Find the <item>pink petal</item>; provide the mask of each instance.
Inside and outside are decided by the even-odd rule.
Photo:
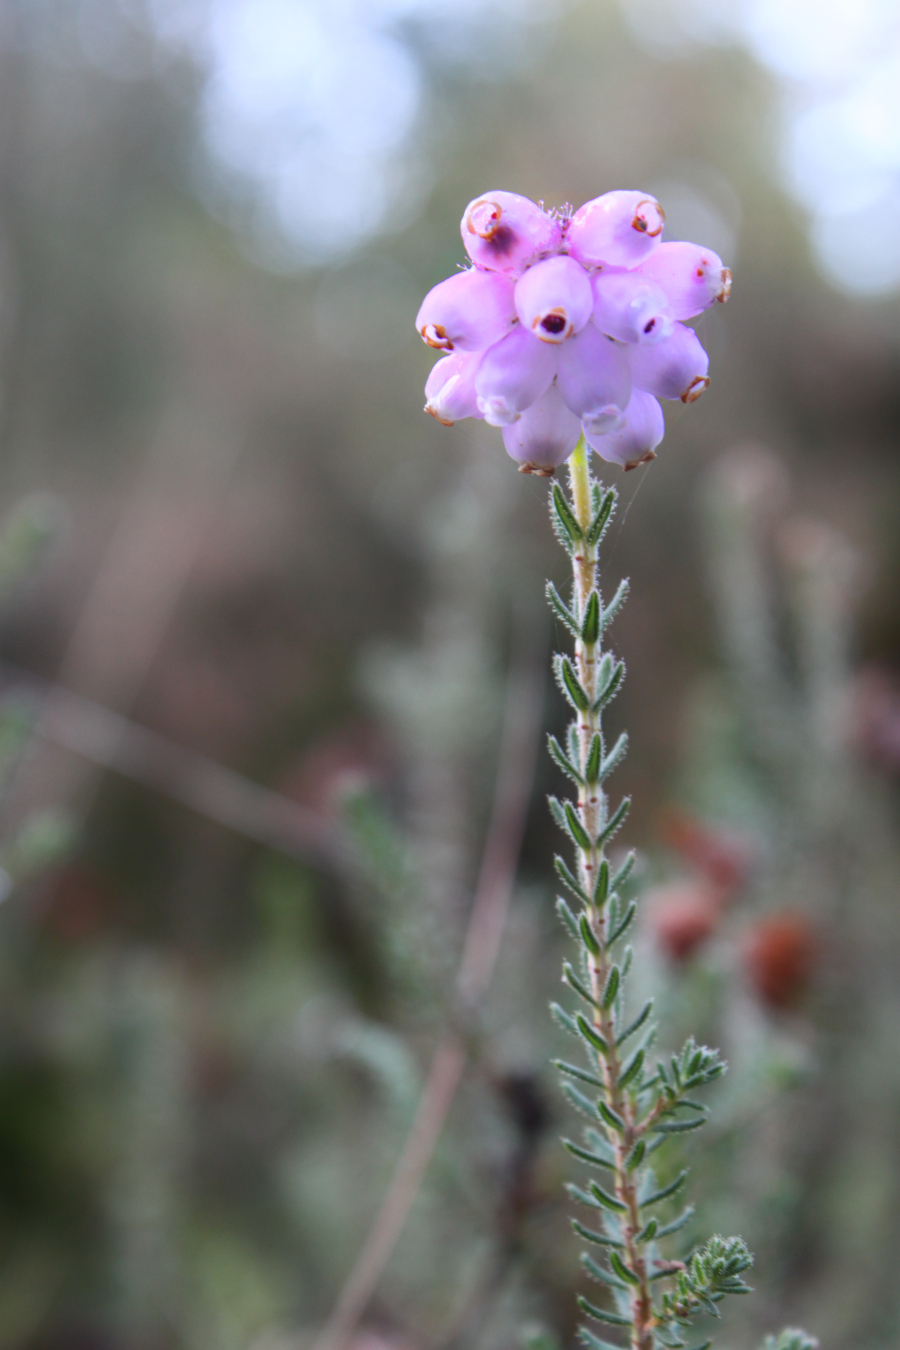
[[[607,193],[582,205],[570,221],[567,238],[571,255],[586,266],[594,267],[605,264],[630,268],[636,266],[652,253],[658,245],[664,222],[664,213],[655,198],[643,192],[621,190]]]
[[[437,361],[430,373],[425,386],[426,401],[424,410],[446,426],[451,426],[455,421],[470,417],[478,418],[482,416],[477,406],[474,379],[481,357],[480,353],[456,352]]]
[[[590,280],[583,267],[572,258],[564,256],[555,256],[531,266],[520,278],[515,287],[516,312],[524,328],[542,341],[557,344],[561,343],[573,333],[582,330],[590,320],[593,304]]]
[[[662,409],[656,399],[641,391],[635,390],[625,412],[625,425],[620,429],[601,435],[594,434],[585,427],[585,435],[589,445],[602,459],[619,465],[628,470],[655,458],[655,449],[662,440],[665,430]]]
[[[596,432],[609,430],[622,421],[622,412],[630,399],[632,383],[630,368],[623,349],[590,323],[582,331],[571,338],[559,348],[557,359],[557,385],[567,407]]]
[[[552,384],[546,391],[514,424],[503,427],[502,434],[507,451],[513,459],[519,462],[522,471],[546,474],[569,457],[580,437],[581,427],[579,420],[566,406],[556,386]]]
[[[594,302],[593,319],[600,331],[623,342],[631,343],[652,344],[670,336],[674,327],[674,321],[665,292],[649,278],[636,271],[602,270],[594,274],[593,283]]]
[[[660,286],[667,296],[674,318],[683,320],[695,317],[717,301],[724,303],[729,297],[731,286],[731,271],[723,265],[720,257],[713,251],[688,242],[666,242],[640,265],[640,272]]]
[[[462,218],[461,231],[465,249],[477,267],[517,276],[540,257],[556,252],[561,243],[562,231],[560,224],[533,201],[518,194],[502,191],[491,191],[469,203]]]
[[[686,403],[696,401],[709,385],[708,372],[709,358],[692,329],[676,322],[672,336],[653,346],[630,346],[627,350],[635,386],[658,397],[672,399],[679,398]]]
[[[516,322],[513,281],[509,278],[473,269],[449,277],[431,289],[423,301],[416,319],[416,327],[427,344],[441,351],[482,351],[505,335]]]
[[[489,424],[495,426],[506,426],[516,421],[522,413],[544,393],[554,378],[556,348],[540,342],[519,325],[511,333],[490,348],[482,358],[474,380],[479,410]]]

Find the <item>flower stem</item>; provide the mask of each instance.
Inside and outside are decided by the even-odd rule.
[[[608,1049],[596,1056],[609,1107],[624,1124],[624,1130],[605,1125],[615,1164],[615,1196],[624,1207],[621,1224],[626,1264],[636,1280],[631,1294],[632,1350],[652,1350],[652,1299],[645,1257],[637,1239],[642,1227],[634,1175],[625,1164],[639,1136],[632,1099],[620,1085],[623,1063],[616,1043],[617,1031],[612,1000],[604,1007],[614,964],[607,945],[608,927],[606,897],[598,895],[598,881],[605,858],[603,845],[595,843],[608,820],[608,799],[599,780],[592,782],[589,764],[597,736],[602,747],[602,709],[599,705],[598,675],[602,660],[602,603],[597,633],[585,635],[585,618],[594,592],[600,605],[597,572],[599,541],[590,542],[591,525],[597,508],[586,443],[582,436],[569,462],[572,509],[582,536],[573,551],[573,609],[583,629],[575,644],[575,669],[589,704],[578,712],[577,723],[580,773],[583,781],[577,801],[577,814],[591,847],[578,849],[579,881],[591,902],[588,908],[590,926],[596,940],[597,951],[588,953],[591,991],[595,1001],[594,1026]]]

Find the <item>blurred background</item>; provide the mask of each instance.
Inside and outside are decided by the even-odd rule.
[[[675,1039],[692,1031],[723,1048],[732,1065],[701,1148],[684,1147],[700,1202],[697,1232],[741,1232],[757,1252],[756,1295],[730,1314],[720,1344],[746,1350],[785,1322],[806,1325],[831,1350],[887,1350],[900,1340],[900,1059],[900,801],[900,230],[900,12],[892,0],[102,0],[0,0],[0,881],[0,1350],[283,1350],[313,1346],[357,1257],[402,1148],[447,1010],[485,845],[513,893],[496,973],[471,1030],[468,1066],[409,1220],[353,1335],[357,1350],[466,1350],[571,1343],[579,1270],[561,1186],[569,1170],[556,1136],[573,1128],[547,1059],[562,1049],[548,1016],[564,946],[552,916],[554,835],[543,799],[561,786],[539,743],[566,715],[544,674],[554,633],[540,599],[545,575],[564,583],[566,562],[548,530],[544,484],[517,474],[496,433],[471,422],[446,430],[420,412],[431,357],[411,323],[421,295],[464,260],[457,225],[466,202],[494,186],[574,205],[617,186],[651,190],[666,207],[669,235],[716,248],[736,273],[732,303],[701,318],[714,384],[698,406],[672,409],[659,461],[624,478],[603,578],[632,577],[632,596],[613,634],[630,676],[610,719],[633,747],[615,785],[636,800],[628,829],[646,894],[637,961]]]

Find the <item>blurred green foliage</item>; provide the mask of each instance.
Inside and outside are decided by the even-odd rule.
[[[714,387],[684,422],[675,408],[658,464],[627,478],[608,566],[633,584],[616,639],[630,676],[613,720],[632,735],[620,782],[636,803],[628,828],[654,884],[698,872],[665,836],[662,812],[672,805],[751,839],[752,872],[707,943],[682,960],[664,958],[649,905],[642,939],[675,1023],[724,1045],[732,1066],[712,1145],[701,1155],[685,1143],[707,1229],[743,1232],[757,1255],[756,1295],[725,1328],[736,1350],[785,1322],[805,1324],[834,1350],[891,1350],[900,1328],[892,1265],[897,1233],[896,969],[900,950],[892,668],[899,664],[896,299],[862,302],[830,292],[812,268],[802,222],[775,188],[773,87],[744,53],[700,47],[663,60],[638,48],[612,0],[565,6],[517,61],[494,69],[417,54],[432,101],[415,147],[433,184],[420,213],[327,270],[265,271],[197,192],[199,75],[185,58],[111,73],[76,45],[72,0],[28,28],[28,5],[4,4],[0,49],[0,486],[3,506],[0,748],[7,892],[0,909],[0,1349],[306,1346],[330,1310],[390,1177],[443,1016],[486,828],[515,616],[550,576],[563,585],[541,486],[516,474],[489,430],[439,427],[419,412],[430,358],[411,332],[415,298],[463,260],[456,225],[464,202],[493,184],[576,204],[612,186],[689,187],[736,231],[734,299],[705,323]],[[513,908],[476,1055],[406,1231],[369,1312],[358,1350],[567,1343],[581,1274],[566,1218],[556,1126],[566,1118],[547,1060],[561,1048],[545,1012],[557,989],[562,940],[550,909],[553,832],[541,803],[559,784],[551,765],[540,767]],[[55,681],[272,790],[341,833],[353,866],[295,844],[278,852],[122,772],[103,770],[40,732],[51,697],[16,671]],[[741,557],[758,558],[784,722],[761,740],[748,655],[716,610],[738,535],[701,529],[710,466],[732,445],[763,441],[790,472]],[[811,585],[818,555],[775,540],[786,515],[824,520],[863,556],[862,578],[839,614]],[[815,932],[817,957],[785,1002],[771,1001],[771,956],[743,956],[763,916],[803,913]],[[378,339],[409,305],[409,343]],[[545,718],[558,732],[563,712],[554,695]],[[876,692],[858,670],[881,666]],[[359,275],[384,279],[360,298]]]

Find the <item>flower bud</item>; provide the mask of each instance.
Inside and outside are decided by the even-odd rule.
[[[437,361],[432,369],[425,386],[426,403],[425,410],[445,426],[452,426],[455,421],[468,417],[481,418],[481,414],[477,406],[474,379],[481,357],[480,353],[456,352]]]
[[[639,272],[658,284],[666,296],[675,319],[684,320],[697,316],[717,301],[724,303],[729,298],[731,287],[731,273],[716,253],[689,242],[665,242],[640,265]]]
[[[598,435],[584,422],[585,435],[589,445],[605,461],[618,464],[627,471],[655,458],[655,450],[663,438],[665,428],[662,410],[656,399],[650,395],[635,389],[625,410],[625,424],[621,428]]]
[[[573,413],[584,420],[586,428],[597,434],[613,430],[624,423],[623,413],[631,395],[632,385],[630,369],[623,349],[590,323],[559,348],[557,358],[557,384],[564,401]]]
[[[709,385],[708,373],[709,359],[694,331],[680,323],[676,323],[672,335],[653,346],[637,345],[629,347],[628,354],[635,386],[660,398],[674,399],[679,398],[686,403],[693,403]]]
[[[582,430],[579,419],[567,408],[555,384],[551,384],[538,400],[530,406],[514,424],[504,426],[502,432],[504,443],[510,456],[520,464],[520,471],[549,476],[554,468],[569,457],[578,441]]]
[[[648,926],[660,948],[670,961],[680,963],[689,959],[714,933],[719,923],[721,911],[717,892],[705,882],[688,880],[655,887],[644,897]]]
[[[661,288],[648,278],[635,271],[612,271],[602,270],[593,276],[593,321],[600,331],[622,342],[652,345],[671,336],[674,328],[674,319],[665,294]]]
[[[648,194],[636,191],[619,190],[607,193],[584,204],[573,216],[568,228],[567,239],[571,256],[587,267],[609,265],[630,268],[637,266],[657,248],[664,224],[664,214],[656,199]]]
[[[518,325],[514,330],[488,350],[481,359],[475,378],[475,388],[478,409],[491,426],[505,426],[515,422],[522,413],[541,396],[553,380],[555,372],[555,348],[540,342]]]
[[[544,342],[558,344],[585,327],[590,320],[593,303],[590,280],[583,267],[571,258],[564,256],[556,256],[538,263],[527,270],[517,283],[515,289],[515,301],[516,311],[523,327]]]
[[[750,982],[761,1002],[777,1011],[791,1006],[805,990],[814,970],[819,944],[809,919],[803,913],[795,912],[769,916],[758,921],[748,935],[744,951],[745,967]]]
[[[468,255],[479,268],[518,276],[540,257],[555,252],[560,246],[562,235],[561,224],[532,201],[518,194],[502,191],[492,191],[472,201],[467,207],[461,222],[461,234]]]
[[[417,315],[416,327],[427,344],[441,351],[481,351],[502,338],[515,323],[514,282],[509,278],[473,269],[452,276],[439,283],[428,292]]]

